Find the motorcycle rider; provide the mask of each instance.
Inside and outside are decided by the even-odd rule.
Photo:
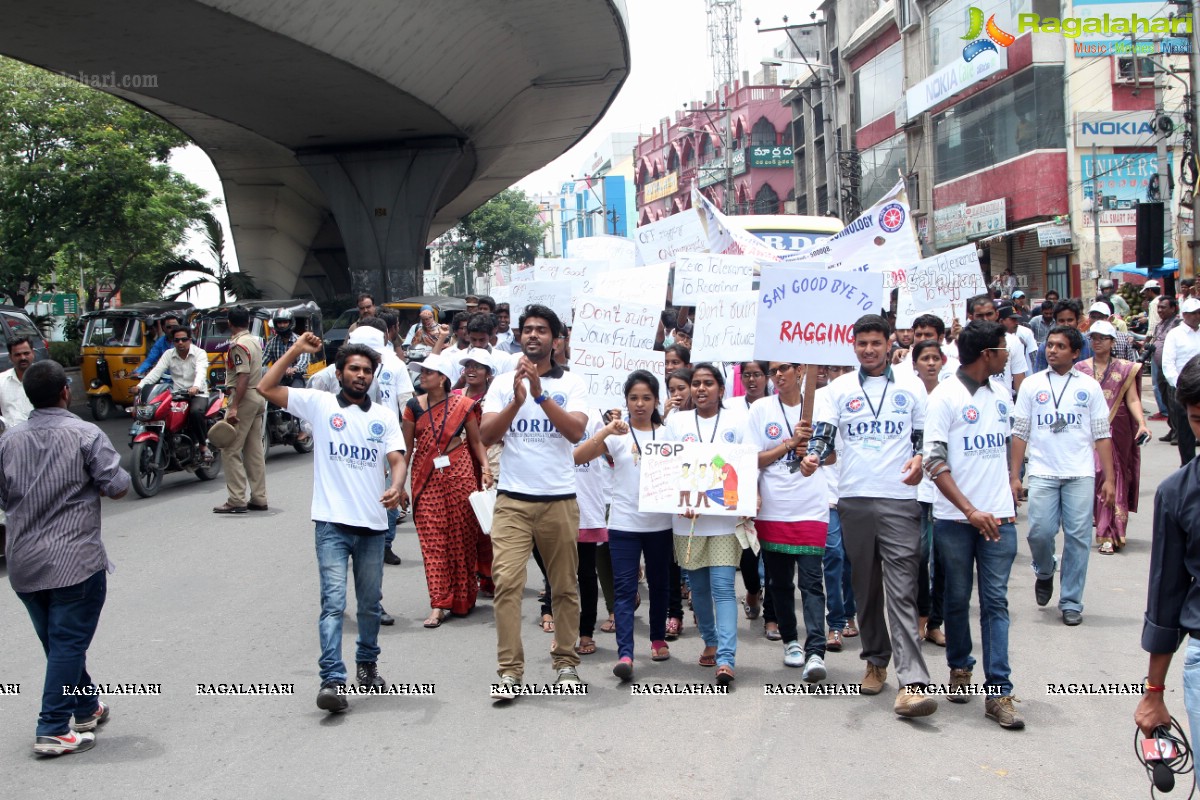
[[[206,463],[212,462],[212,456],[207,444],[207,432],[205,419],[209,404],[207,385],[208,357],[206,352],[192,342],[190,327],[175,324],[167,331],[167,337],[174,346],[162,355],[156,364],[134,389],[134,395],[140,399],[143,388],[155,385],[163,375],[169,373],[175,391],[185,391],[189,396],[188,426],[194,442],[199,443],[201,459]]]
[[[161,334],[152,345],[147,357],[133,372],[134,377],[143,377],[147,371],[157,364],[162,355],[172,348],[169,331],[173,327],[181,323],[180,317],[174,313],[166,313],[161,316],[157,322],[157,328]]]
[[[265,344],[263,354],[263,363],[264,371],[277,361],[298,340],[298,336],[293,328],[294,316],[291,310],[284,308],[276,311],[271,322],[274,333]],[[307,353],[302,353],[296,360],[293,366],[288,368],[285,375],[285,385],[303,389],[308,368],[311,362],[311,356]]]

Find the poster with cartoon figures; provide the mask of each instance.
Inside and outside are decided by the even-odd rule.
[[[729,516],[753,516],[757,509],[757,452],[753,446],[745,445],[693,442],[650,442],[643,445],[639,461],[640,477],[639,511],[682,514],[690,509],[698,514]]]

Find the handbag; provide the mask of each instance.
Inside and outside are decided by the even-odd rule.
[[[486,535],[490,535],[497,496],[497,492],[495,488],[473,492],[469,496],[469,503],[479,522],[482,532]]]

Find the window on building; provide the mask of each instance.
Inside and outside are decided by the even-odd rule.
[[[667,173],[679,171],[679,159],[677,151],[672,147],[669,151],[667,165]]]
[[[821,185],[816,189],[817,209],[817,215],[825,215],[829,212],[827,187],[825,185]]]
[[[1047,257],[1046,278],[1046,294],[1050,291],[1057,291],[1059,296],[1063,298],[1070,297],[1069,284],[1069,257],[1065,255],[1055,255]]]
[[[860,172],[859,199],[861,207],[867,208],[883,197],[896,183],[898,171],[902,173],[907,171],[906,145],[905,134],[900,133],[870,148],[859,153]]]
[[[939,183],[992,166],[1036,149],[1065,149],[1065,119],[1063,111],[1063,72],[1061,67],[1034,66],[973,96],[934,118],[936,163],[935,176]]]
[[[1155,66],[1151,58],[1145,57],[1117,57],[1116,74],[1116,83],[1135,83],[1135,80],[1148,81],[1152,84],[1155,71]],[[1135,59],[1137,72],[1135,76]]]
[[[773,147],[778,144],[777,133],[775,127],[769,120],[764,117],[760,117],[751,130],[751,146],[769,146]]]
[[[830,59],[829,64],[831,67],[831,80],[835,82],[841,79],[839,48],[832,48],[830,51]]]
[[[902,44],[898,42],[869,61],[854,73],[854,91],[857,126],[862,127],[888,114],[893,114],[898,101],[904,94],[904,72]]]
[[[715,157],[713,138],[708,134],[703,134],[700,147],[701,153],[701,163],[707,162]]]
[[[772,187],[768,184],[764,184],[755,195],[753,207],[753,213],[763,215],[780,213],[780,203],[778,195]]]

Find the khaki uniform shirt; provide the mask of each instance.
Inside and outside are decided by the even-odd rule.
[[[248,389],[256,388],[261,379],[262,371],[263,350],[261,341],[246,330],[231,338],[227,359],[226,382],[226,389],[233,389],[236,385],[238,376],[245,373],[249,373]]]

